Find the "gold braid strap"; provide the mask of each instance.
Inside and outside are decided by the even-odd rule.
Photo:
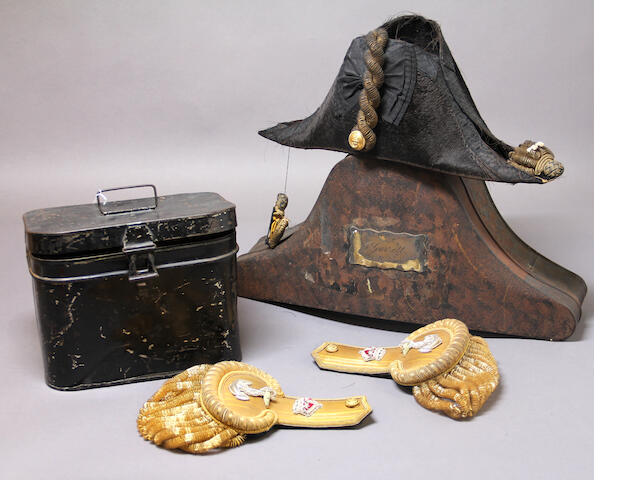
[[[476,414],[496,388],[499,382],[499,374],[496,362],[485,340],[480,337],[473,336],[465,353],[458,363],[449,371],[439,375],[419,385],[413,387],[413,394],[419,404],[430,410],[441,411],[451,418],[458,419],[469,418]]]
[[[263,410],[259,415],[242,415],[235,413],[233,409],[229,407],[221,396],[218,386],[225,376],[233,372],[243,371],[261,378],[275,393],[275,397],[284,397],[284,394],[277,380],[270,375],[250,365],[239,362],[225,361],[217,364],[208,370],[203,381],[202,389],[203,393],[203,403],[209,412],[216,418],[238,431],[255,434],[267,431],[278,422],[278,414],[272,410]]]
[[[384,60],[383,56],[388,39],[388,34],[385,29],[381,28],[369,32],[366,37],[367,46],[364,57],[367,68],[363,76],[363,88],[360,94],[359,101],[360,110],[357,115],[357,121],[348,138],[349,146],[357,151],[369,151],[376,145],[376,135],[373,129],[378,125],[378,116],[376,110],[380,104],[381,97],[379,90],[382,86],[384,81],[384,73],[382,67]]]
[[[364,347],[325,342],[313,351],[312,355],[317,365],[321,368],[334,371],[374,375],[389,374],[397,384],[408,386],[416,385],[450,370],[461,359],[468,348],[471,336],[466,325],[461,321],[454,319],[443,319],[420,328],[409,334],[407,338],[398,346],[376,347]],[[429,347],[427,340],[436,340]],[[419,348],[424,343],[426,348]]]
[[[564,171],[563,165],[555,159],[553,152],[541,142],[534,142],[527,140],[521,144],[514,150],[509,153],[509,158],[508,163],[514,167],[532,176],[540,177],[544,180],[552,180],[560,176]]]
[[[432,378],[452,368],[460,359],[468,348],[470,336],[466,325],[461,321],[454,319],[443,319],[421,328],[411,334],[410,337],[420,337],[426,333],[440,328],[447,329],[450,333],[450,338],[446,346],[436,359],[418,368],[406,369],[401,361],[397,360],[390,364],[389,372],[393,379],[400,385],[415,385],[427,379]]]

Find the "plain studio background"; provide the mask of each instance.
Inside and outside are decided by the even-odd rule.
[[[2,257],[0,363],[4,366],[0,476],[7,478],[131,478],[276,477],[333,478],[399,476],[502,478],[588,478],[593,468],[593,8],[590,2],[521,1],[329,2],[157,2],[41,2],[1,0],[0,5],[0,217]],[[478,417],[461,423],[421,408],[407,391],[389,380],[319,371],[308,353],[325,339],[370,345],[398,343],[405,335],[345,324],[239,298],[239,318],[244,359],[276,376],[286,393],[329,398],[366,394],[375,412],[360,428],[322,431],[279,429],[235,449],[201,457],[168,452],[146,443],[137,435],[135,420],[139,407],[161,385],[160,381],[69,393],[55,391],[45,386],[24,248],[21,215],[30,209],[92,202],[97,188],[154,182],[162,194],[214,190],[237,205],[239,250],[245,253],[264,232],[276,194],[283,188],[288,150],[258,136],[256,130],[309,115],[323,101],[352,38],[382,24],[390,15],[410,11],[438,20],[482,116],[496,135],[514,146],[526,138],[545,141],[567,168],[562,178],[547,185],[488,185],[500,210],[514,230],[542,254],[583,276],[590,289],[577,331],[567,342],[488,338],[501,370],[502,384]],[[307,216],[331,167],[343,156],[333,152],[290,150],[288,215],[295,224]]]

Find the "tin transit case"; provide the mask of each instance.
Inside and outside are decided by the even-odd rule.
[[[52,208],[28,212],[24,216],[28,264],[33,280],[35,307],[42,344],[47,384],[56,389],[72,390],[167,377],[196,364],[241,359],[237,326],[235,206],[215,193],[202,193],[156,196],[155,187],[148,185],[154,190],[154,198],[102,203]]]

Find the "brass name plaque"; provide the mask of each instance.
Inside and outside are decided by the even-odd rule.
[[[426,267],[427,243],[427,236],[376,230],[350,226],[349,231],[349,246],[348,263],[384,269],[394,269],[406,271],[424,272]]]

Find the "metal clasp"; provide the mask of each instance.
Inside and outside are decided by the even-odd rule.
[[[157,277],[159,275],[155,266],[154,252],[156,247],[151,230],[144,224],[128,225],[123,238],[123,251],[126,255],[128,259],[128,271],[129,281],[134,282]]]

